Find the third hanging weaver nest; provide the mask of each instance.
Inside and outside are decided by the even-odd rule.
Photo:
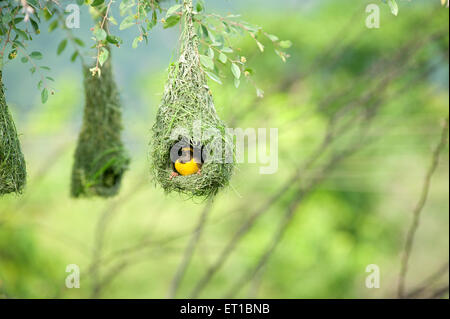
[[[192,1],[185,0],[183,10],[184,24],[178,61],[171,65],[162,101],[157,113],[156,122],[152,128],[153,136],[151,147],[152,173],[155,179],[163,188],[167,192],[175,191],[190,196],[209,197],[215,195],[219,189],[227,185],[232,175],[234,164],[234,155],[233,142],[229,134],[227,134],[225,124],[218,116],[215,109],[213,99],[204,72],[201,68],[198,49],[198,40],[193,24]],[[171,178],[174,169],[171,157],[171,149],[181,141],[203,152],[203,162],[201,174],[196,174]]]

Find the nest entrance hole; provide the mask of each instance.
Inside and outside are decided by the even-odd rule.
[[[123,171],[119,172],[116,171],[111,168],[108,168],[102,175],[101,179],[101,183],[103,187],[112,188],[118,187],[119,186],[124,172]]]

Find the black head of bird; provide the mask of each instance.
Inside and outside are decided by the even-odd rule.
[[[178,158],[176,160],[173,166],[174,170],[171,177],[172,178],[178,175],[186,176],[194,174],[201,174],[202,163],[201,158],[201,154],[196,154],[199,152],[194,151],[192,147],[183,147]]]

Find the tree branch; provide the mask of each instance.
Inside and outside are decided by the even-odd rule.
[[[426,174],[420,197],[418,202],[413,212],[413,220],[407,233],[405,246],[401,262],[401,266],[398,284],[398,289],[397,294],[398,298],[405,298],[405,282],[408,269],[408,264],[413,246],[415,236],[420,223],[421,213],[427,201],[431,183],[431,180],[438,166],[440,155],[447,143],[447,137],[449,130],[449,118],[447,117],[444,124],[439,143],[435,149],[432,156],[431,164]]]

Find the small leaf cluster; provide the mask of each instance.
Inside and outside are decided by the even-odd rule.
[[[162,14],[163,10],[159,4],[159,2],[155,0],[123,0],[120,4],[119,8],[120,14],[123,18],[119,26],[119,30],[124,30],[133,27],[137,27],[139,34],[132,40],[132,47],[137,48],[140,42],[144,41],[148,44],[149,32],[158,24],[158,14]]]
[[[240,48],[234,45],[236,38],[243,36],[250,36],[253,40],[257,49],[262,52],[266,52],[266,46],[263,42],[269,42],[278,56],[285,62],[289,56],[285,51],[293,45],[290,40],[280,40],[277,36],[267,33],[260,27],[251,24],[241,20],[239,15],[233,15],[221,16],[217,14],[209,14],[204,12],[204,2],[200,0],[197,4],[194,14],[197,31],[200,41],[200,60],[205,71],[209,78],[220,84],[222,83],[221,78],[225,76],[229,69],[233,77],[236,88],[240,85],[242,78],[244,77],[255,85],[257,95],[262,98],[264,92],[256,86],[250,77],[254,74],[254,70],[247,65],[247,59]]]
[[[44,16],[46,20],[50,22],[48,30],[49,34],[50,33],[59,28],[65,31],[66,37],[61,40],[57,47],[57,55],[61,55],[68,47],[69,42],[72,46],[74,51],[70,54],[70,61],[74,62],[78,59],[83,59],[83,55],[81,51],[85,46],[84,40],[74,36],[72,32],[66,25],[66,17],[68,13],[61,8],[63,7],[55,6],[52,11],[46,11]],[[83,0],[76,0],[76,3],[80,6],[86,2]]]
[[[23,2],[13,1],[0,1],[0,41],[1,49],[0,53],[1,57],[0,65],[1,67],[10,60],[13,60],[26,51],[26,44],[28,41],[32,41],[34,36],[40,33],[39,24],[41,20],[39,13],[43,9],[37,0],[32,0]]]
[[[384,3],[388,5],[393,15],[397,16],[399,12],[399,6],[397,2],[397,0],[382,0],[383,2]],[[443,6],[446,5],[449,7],[450,1],[448,0],[440,0],[440,1]],[[407,0],[409,1],[411,0]]]
[[[31,74],[38,74],[40,78],[37,87],[41,92],[41,99],[44,104],[47,101],[49,94],[55,94],[49,83],[55,80],[51,77],[47,75],[51,68],[47,66],[39,64],[43,57],[42,53],[38,51],[29,52],[28,47],[28,43],[32,41],[36,35],[41,33],[40,25],[43,19],[47,20],[52,16],[56,9],[56,4],[53,2],[44,2],[36,0],[29,0],[11,1],[0,1],[0,44],[1,48],[0,55],[0,70],[10,61],[19,58],[22,63],[31,65],[29,70]]]
[[[64,31],[65,35],[55,48],[58,56],[71,49],[70,58],[72,62],[80,59],[84,65],[83,50],[85,43],[80,38],[76,37],[66,25],[67,13],[61,1],[47,0],[9,0],[0,2],[0,44],[1,48],[0,67],[6,62],[15,59],[20,55],[22,63],[30,63],[30,73],[39,73],[40,79],[37,86],[41,91],[42,102],[46,102],[53,90],[48,83],[54,80],[46,74],[51,68],[37,64],[42,58],[42,53],[35,51],[28,53],[26,43],[33,40],[34,36],[40,33],[41,20],[45,20],[49,25],[47,32],[53,32],[58,29]],[[217,83],[221,83],[228,73],[232,75],[235,86],[239,87],[243,77],[254,84],[251,78],[255,71],[248,66],[247,58],[240,48],[235,45],[236,38],[245,35],[250,36],[254,41],[257,49],[264,53],[266,49],[266,42],[270,42],[276,54],[284,61],[290,56],[284,51],[293,44],[289,41],[282,41],[277,36],[267,33],[261,28],[240,20],[240,16],[234,15],[222,16],[205,12],[205,0],[196,0],[194,10],[194,21],[200,44],[199,50],[202,69],[208,77]],[[136,49],[141,42],[149,43],[150,33],[159,23],[165,30],[179,25],[183,17],[183,0],[175,0],[175,4],[166,7],[162,5],[163,0],[74,0],[80,6],[87,6],[95,22],[91,32],[93,43],[88,48],[96,52],[94,65],[90,70],[93,76],[101,76],[101,68],[109,58],[111,46],[120,47],[124,42],[117,32],[135,27],[138,31],[130,45]],[[113,5],[118,5],[120,17],[114,17],[112,8]],[[257,96],[263,96],[263,91],[256,87]]]
[[[270,42],[276,54],[285,62],[289,56],[285,51],[293,44],[287,40],[281,40],[276,36],[265,32],[262,28],[240,20],[240,15],[228,15],[223,17],[217,14],[207,14],[204,0],[197,0],[194,9],[194,21],[200,41],[200,59],[203,70],[210,79],[220,84],[228,71],[233,77],[235,86],[239,87],[242,79],[245,78],[254,84],[250,77],[255,73],[247,64],[247,59],[240,48],[233,45],[237,37],[248,35],[254,40],[257,49],[262,52],[266,51],[265,41]],[[164,29],[173,28],[181,23],[183,12],[182,0],[178,0],[171,6],[167,8],[161,6],[160,1],[154,0],[122,0],[119,5],[119,13],[122,21],[118,24],[108,8],[112,2],[107,0],[95,0],[89,5],[99,11],[98,15],[108,22],[119,27],[119,31],[137,27],[138,33],[132,41],[132,47],[136,48],[143,41],[148,43],[151,31],[159,22]],[[98,49],[96,66],[91,69],[93,75],[101,73],[101,67],[108,57],[107,44],[114,44],[118,46],[123,43],[122,39],[116,35],[111,35],[109,28],[104,28],[100,18],[98,23],[92,30],[93,39],[97,43],[93,46]],[[263,95],[263,91],[255,86],[258,97]]]
[[[396,16],[397,16],[399,11],[399,7],[396,0],[382,0],[383,2],[388,4],[390,8],[392,14]]]

